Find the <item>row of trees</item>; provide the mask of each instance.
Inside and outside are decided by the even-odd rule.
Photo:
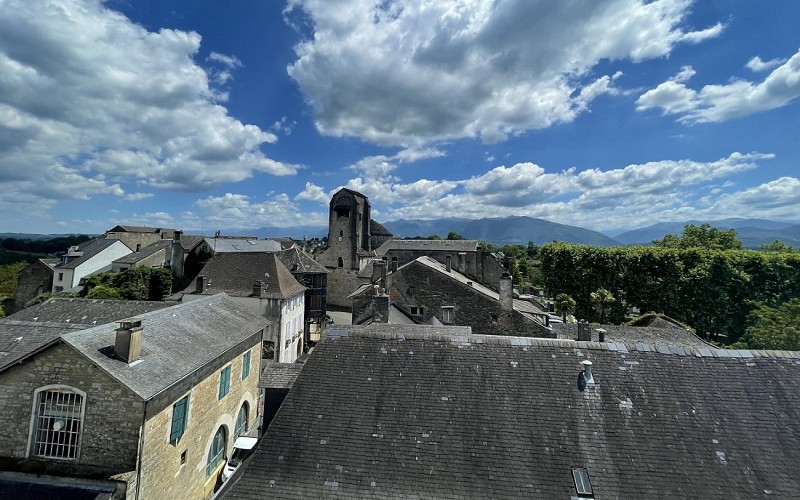
[[[81,294],[88,298],[107,299],[150,300],[162,300],[171,293],[173,281],[172,272],[167,268],[158,268],[140,267],[127,270],[120,273],[107,272],[94,275],[89,278]]]
[[[744,332],[749,314],[760,305],[776,307],[800,295],[800,254],[666,245],[651,247],[621,247],[603,248],[551,242],[539,249],[545,288],[554,294],[563,293],[575,298],[577,315],[590,319],[593,309],[591,294],[599,289],[609,290],[617,300],[608,305],[607,320],[621,323],[628,307],[634,306],[643,311],[661,312],[693,327],[701,334],[713,337],[724,334],[731,341],[738,339]]]

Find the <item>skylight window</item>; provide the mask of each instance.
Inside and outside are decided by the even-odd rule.
[[[573,478],[578,496],[585,497],[591,497],[593,494],[591,485],[587,469],[583,468],[573,468],[572,471]]]

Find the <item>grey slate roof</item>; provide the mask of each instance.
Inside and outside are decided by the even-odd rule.
[[[142,260],[152,255],[161,250],[171,247],[173,239],[162,239],[144,247],[137,252],[135,252],[116,260],[113,262],[125,264],[133,264]]]
[[[698,337],[690,331],[672,326],[668,327],[644,327],[621,325],[604,325],[592,327],[592,340],[598,339],[597,328],[606,330],[605,338],[607,342],[623,342],[631,344],[646,343],[653,345],[708,347],[712,345]],[[551,327],[556,331],[559,339],[576,339],[578,334],[578,324],[551,323]]]
[[[139,315],[143,325],[142,361],[130,365],[106,354],[109,347],[114,345],[116,324],[111,323],[64,335],[64,341],[145,400],[170,387],[251,337],[269,324],[266,318],[252,314],[225,294],[219,294]]]
[[[294,383],[297,377],[301,372],[304,365],[299,363],[270,363],[262,371],[259,382],[259,387],[267,389],[290,389]]]
[[[114,239],[94,238],[96,239],[89,240],[78,245],[78,251],[84,252],[81,256],[69,261],[67,264],[57,264],[54,269],[74,269],[84,262],[111,246],[115,244],[120,244],[128,248],[121,240]]]
[[[177,229],[169,228],[164,228],[143,226],[123,225],[118,225],[106,232],[119,232],[142,233],[163,233],[167,232],[174,233]]]
[[[180,241],[181,245],[186,252],[190,251],[198,245],[205,240],[205,237],[200,235],[190,235],[182,234]]]
[[[392,233],[381,224],[373,219],[370,219],[370,234],[374,236],[393,236]]]
[[[254,252],[250,253],[232,252],[234,253],[218,253],[210,258],[198,275],[205,275],[208,283],[205,294],[224,292],[232,296],[243,297],[252,296],[254,282],[261,279],[265,285],[265,291],[261,297],[285,299],[300,293],[305,289],[279,260],[277,253]],[[192,284],[185,289],[183,293],[194,293],[196,285]]]
[[[176,305],[178,302],[156,301],[140,301],[70,298],[52,298],[44,302],[30,307],[8,316],[8,319],[23,321],[64,323],[71,323],[89,325],[94,325],[107,323]]]
[[[276,252],[281,251],[281,243],[271,240],[260,240],[252,238],[205,238],[205,241],[215,253],[257,252]]]
[[[287,269],[293,273],[323,273],[327,274],[328,270],[296,246],[282,251],[278,255],[280,260]]]
[[[587,342],[492,336],[461,336],[405,332],[371,333],[342,331],[318,343],[246,469],[224,499],[289,498],[576,498],[571,468],[587,468],[595,498],[790,498],[798,496],[800,457],[800,353],[739,352],[743,357],[714,357],[718,350],[701,348],[670,354]],[[578,381],[582,360],[592,360],[595,384],[580,391]]]
[[[2,319],[0,323],[0,371],[4,370],[17,362],[38,351],[59,339],[62,335],[71,331],[85,329],[87,325],[80,325],[63,323],[22,321],[11,319]]]
[[[479,242],[478,240],[410,240],[390,239],[382,244],[375,252],[380,257],[384,256],[389,250],[408,250],[431,251],[470,252],[476,252]]]

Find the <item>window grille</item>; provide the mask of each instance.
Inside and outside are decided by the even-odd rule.
[[[32,455],[40,457],[62,459],[77,459],[82,427],[84,404],[84,398],[81,394],[65,389],[54,389],[52,390],[43,390],[38,393],[34,418],[34,426],[32,448]]]

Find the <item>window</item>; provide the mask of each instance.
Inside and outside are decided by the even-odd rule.
[[[337,263],[337,264],[339,268],[343,268],[343,259],[340,257],[339,256]]]
[[[207,477],[211,476],[217,468],[224,460],[224,453],[226,448],[227,438],[225,429],[222,425],[217,431],[211,443],[208,454],[206,472]]]
[[[173,405],[172,421],[170,437],[170,443],[177,443],[183,435],[188,423],[189,396],[188,395],[183,398]]]
[[[421,306],[410,306],[410,314],[413,315],[423,315],[423,307]]]
[[[65,387],[55,387],[51,386],[36,390],[35,396],[35,405],[32,417],[32,447],[31,452],[32,456],[70,460],[78,458],[84,411],[85,407],[85,393]]]
[[[454,306],[442,306],[441,311],[442,309],[442,323],[447,324],[452,324],[454,321]]]
[[[58,275],[58,281],[63,281],[64,274],[63,272],[59,272]]]
[[[242,373],[241,378],[243,380],[248,377],[250,372],[251,358],[251,353],[252,352],[248,351],[244,353],[243,360]]]
[[[239,436],[243,435],[247,432],[248,428],[248,416],[249,410],[248,403],[244,402],[238,414],[237,418],[234,438],[238,438]]]
[[[220,376],[219,392],[218,399],[224,398],[228,393],[230,389],[230,381],[231,367],[232,366],[228,365],[221,371]]]
[[[185,450],[181,453],[180,458],[180,464],[183,465],[186,463],[187,451],[188,450]]]
[[[583,468],[572,468],[572,474],[578,496],[592,496],[593,493],[589,478],[587,469]]]

